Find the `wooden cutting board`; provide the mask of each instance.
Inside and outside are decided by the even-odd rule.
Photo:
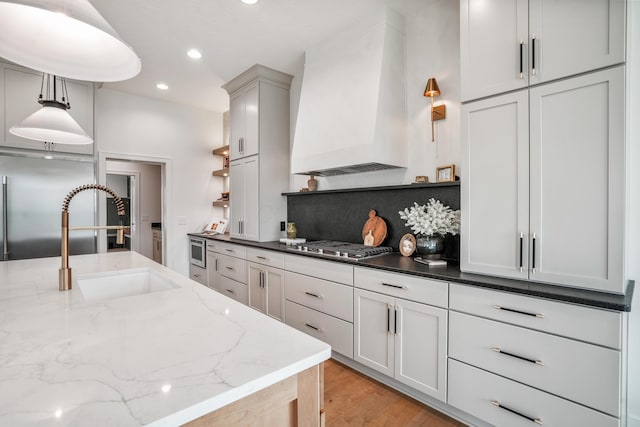
[[[381,245],[387,236],[387,226],[385,220],[378,216],[377,217],[375,209],[369,212],[369,217],[364,226],[362,232],[362,237],[365,244],[363,245],[376,247]]]

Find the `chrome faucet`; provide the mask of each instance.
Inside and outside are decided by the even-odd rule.
[[[66,197],[63,203],[62,210],[62,217],[61,256],[61,267],[59,270],[59,291],[71,290],[72,286],[72,278],[71,269],[69,266],[69,230],[85,230],[112,229],[117,230],[116,244],[124,244],[124,238],[125,230],[130,229],[122,224],[122,218],[125,214],[125,208],[122,199],[112,190],[105,186],[97,184],[90,184],[77,187],[70,192]],[[120,218],[120,225],[116,226],[93,226],[69,227],[69,215],[68,208],[73,197],[82,191],[94,189],[103,191],[113,196],[117,209],[117,213]]]

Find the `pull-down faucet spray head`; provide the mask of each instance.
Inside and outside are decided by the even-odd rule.
[[[74,188],[65,198],[62,206],[61,265],[59,272],[59,290],[62,291],[71,289],[72,278],[71,271],[68,260],[69,256],[69,205],[74,196],[83,191],[93,189],[104,191],[113,197],[117,208],[117,213],[120,219],[118,226],[98,226],[78,227],[73,229],[91,230],[100,229],[117,229],[117,244],[124,244],[124,237],[126,226],[123,225],[123,218],[125,214],[125,207],[121,198],[112,190],[105,186],[97,184],[88,184]]]

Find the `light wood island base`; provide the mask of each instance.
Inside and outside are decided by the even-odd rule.
[[[190,427],[233,426],[247,426],[278,427],[289,426],[324,427],[324,373],[323,364],[319,364],[273,385],[190,422],[184,425]]]

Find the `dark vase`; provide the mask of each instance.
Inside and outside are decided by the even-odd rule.
[[[441,235],[432,235],[430,236],[417,236],[416,241],[416,253],[420,255],[422,258],[432,260],[439,260],[444,252],[445,249],[444,244],[444,237]]]

